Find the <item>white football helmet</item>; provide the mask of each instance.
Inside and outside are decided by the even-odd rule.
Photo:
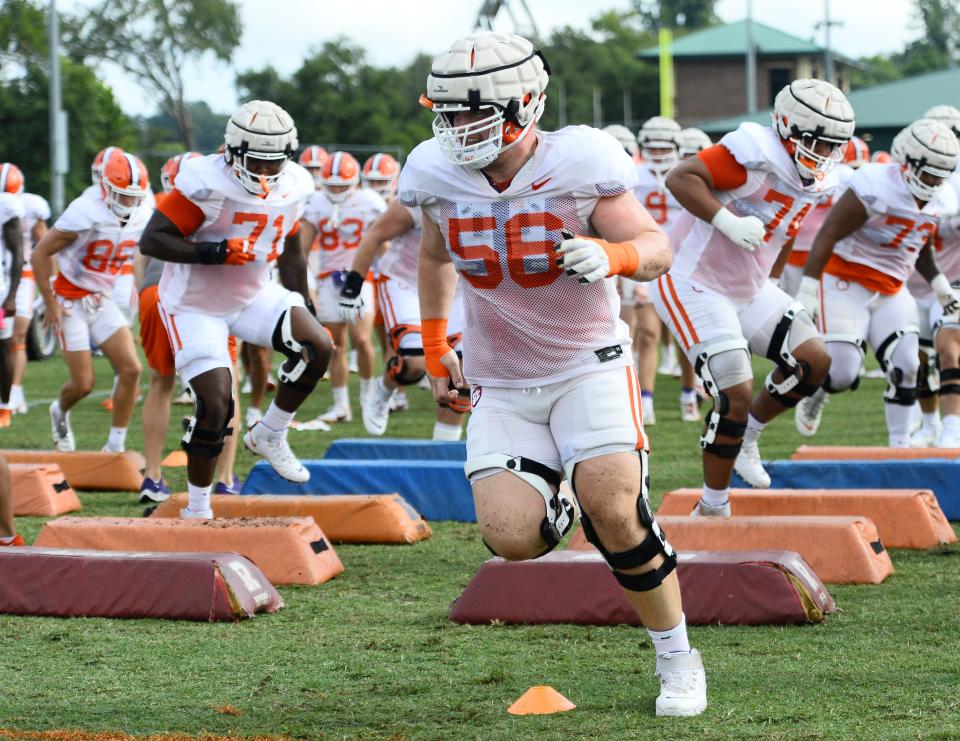
[[[923,114],[922,118],[936,120],[945,124],[953,131],[956,136],[960,137],[960,110],[953,106],[949,105],[938,105],[930,108]]]
[[[245,189],[254,195],[266,197],[277,184],[288,159],[292,158],[298,146],[297,131],[292,119],[284,109],[272,102],[253,100],[242,105],[230,118],[226,126],[224,156]],[[259,164],[257,170],[252,170],[249,166],[255,162]],[[269,162],[277,162],[272,167]]]
[[[645,161],[656,174],[664,175],[679,163],[679,138],[682,130],[679,124],[671,118],[660,116],[655,116],[644,122],[640,129],[637,137],[641,155]]]
[[[713,142],[707,134],[698,128],[690,127],[681,130],[678,138],[679,144],[679,155],[681,160],[694,155],[711,146]]]
[[[421,103],[435,112],[433,131],[443,152],[453,164],[482,169],[493,163],[499,155],[523,139],[541,117],[544,108],[545,90],[549,77],[549,68],[539,50],[523,37],[489,32],[476,32],[456,41],[447,52],[435,58],[427,82],[427,93],[421,97]],[[454,125],[455,113],[469,112],[486,114],[482,118],[466,124]]]
[[[625,125],[614,124],[603,127],[603,131],[611,135],[622,145],[624,149],[631,157],[635,157],[638,153],[638,143],[636,138],[630,130]]]
[[[950,128],[942,122],[931,119],[919,119],[906,128],[895,138],[892,153],[896,159],[903,167],[904,180],[911,193],[919,200],[928,201],[934,197],[945,181],[955,170],[960,152],[960,144]],[[925,173],[928,177],[926,180],[922,177]]]
[[[847,141],[853,136],[855,128],[854,111],[842,91],[825,81],[813,79],[798,79],[785,86],[775,97],[773,113],[773,124],[780,137],[788,143],[788,149],[793,154],[799,176],[806,180],[820,180],[837,164],[843,160]],[[830,147],[827,154],[822,153],[823,147],[818,151],[818,143],[825,143]]]

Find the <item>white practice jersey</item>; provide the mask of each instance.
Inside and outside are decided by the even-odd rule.
[[[82,292],[110,294],[117,276],[132,259],[143,231],[153,212],[141,204],[124,224],[108,208],[98,191],[87,190],[73,201],[59,217],[53,226],[60,231],[76,233],[77,237],[68,247],[55,255],[60,273],[55,286],[63,295],[80,288]]]
[[[953,283],[960,282],[960,212],[942,219],[939,226],[938,235],[935,240],[936,260],[941,272]],[[913,296],[919,300],[929,300],[935,298],[935,294],[927,280],[915,270],[907,281],[908,289]],[[960,172],[955,172],[944,187],[953,189],[960,203]]]
[[[838,182],[832,171],[822,180],[805,185],[798,175],[796,164],[773,129],[753,123],[743,123],[736,130],[725,135],[720,142],[747,171],[747,179],[742,185],[730,190],[713,192],[720,203],[737,216],[756,216],[767,226],[764,243],[753,252],[743,249],[706,221],[696,219],[687,233],[674,247],[676,256],[670,274],[695,286],[701,286],[739,302],[752,300],[764,284],[785,243],[796,235],[805,217],[817,202],[834,191]]]
[[[335,271],[350,270],[356,250],[367,227],[388,207],[381,195],[368,188],[355,188],[343,202],[336,204],[331,201],[322,190],[312,191],[308,200],[303,218],[317,229],[317,245],[315,268],[317,275],[324,277]]]
[[[416,288],[418,283],[419,251],[422,231],[421,227],[422,221],[421,209],[417,207],[406,207],[415,224],[411,229],[395,239],[391,240],[389,248],[379,260],[378,265],[379,272],[390,278],[403,282],[412,288]]]
[[[570,126],[555,132],[533,132],[539,142],[534,154],[505,190],[498,192],[479,171],[450,164],[434,138],[419,145],[410,155],[400,175],[400,199],[406,206],[421,206],[425,215],[438,226],[460,277],[464,304],[464,372],[471,384],[507,387],[534,387],[602,369],[632,364],[628,327],[619,318],[620,303],[614,278],[583,285],[556,266],[554,249],[564,230],[581,235],[596,235],[589,221],[600,198],[631,192],[636,184],[636,166],[613,137],[589,126]],[[607,349],[602,363],[597,351],[620,345],[621,353]]]
[[[23,220],[25,216],[24,204],[21,196],[3,192],[5,193],[0,193],[0,227],[15,219]],[[10,269],[12,262],[10,253],[0,228],[0,272],[2,276],[0,280],[0,301],[7,296],[10,285]]]
[[[177,175],[175,190],[161,202],[160,210],[182,228],[181,218],[192,221],[189,237],[194,242],[219,242],[224,239],[244,239],[253,243],[254,261],[244,265],[213,265],[165,263],[159,286],[160,299],[168,313],[196,312],[217,316],[227,315],[247,307],[270,281],[272,264],[283,251],[285,238],[298,229],[308,196],[314,189],[313,179],[305,169],[293,162],[287,162],[277,184],[264,199],[245,190],[221,154],[184,160]],[[178,194],[194,205],[193,216],[180,214],[183,203]]]
[[[914,197],[905,184],[900,164],[894,163],[868,163],[858,169],[850,180],[848,187],[864,205],[868,215],[866,222],[853,233],[835,245],[834,255],[855,266],[864,266],[869,269],[862,272],[868,276],[874,270],[898,283],[904,283],[913,271],[920,250],[928,239],[936,236],[941,219],[958,212],[958,195],[952,186],[941,187],[932,199],[919,208]],[[858,267],[847,267],[841,272],[828,262],[827,272],[856,280]]]
[[[683,211],[682,207],[671,192],[666,189],[663,178],[659,178],[647,163],[641,163],[637,168],[637,184],[633,190],[636,197],[661,228],[665,231],[669,230],[678,217]]]
[[[840,164],[834,168],[838,181],[838,186],[834,192],[821,198],[807,214],[795,238],[792,253],[796,254],[809,252],[817,235],[832,207],[842,195],[855,171],[851,166]]]
[[[28,268],[33,246],[32,232],[36,224],[41,221],[47,221],[51,215],[49,204],[43,197],[30,193],[22,193],[21,198],[24,208],[24,215],[21,220],[23,231],[23,259],[25,268]]]

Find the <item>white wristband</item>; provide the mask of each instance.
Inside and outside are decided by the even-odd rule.
[[[723,206],[714,216],[710,224],[728,236],[731,229],[735,229],[739,218]]]

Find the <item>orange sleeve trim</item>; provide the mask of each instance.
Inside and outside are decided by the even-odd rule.
[[[447,341],[447,319],[421,319],[421,334],[426,366],[428,373],[435,378],[441,378],[450,375],[439,359],[452,349]]]
[[[861,284],[868,289],[884,295],[892,295],[898,292],[903,285],[903,282],[869,266],[848,261],[835,254],[830,257],[823,271],[840,279]]]
[[[158,205],[158,210],[174,223],[184,236],[188,236],[197,230],[203,222],[205,217],[203,211],[195,204],[174,188]]]
[[[735,158],[727,148],[720,144],[715,144],[698,153],[697,156],[703,161],[710,173],[714,183],[714,188],[718,190],[730,190],[741,186],[747,181],[748,171]]]
[[[75,285],[65,277],[63,273],[59,273],[54,281],[53,288],[54,292],[65,298],[72,299],[80,299],[91,294],[91,292]]]

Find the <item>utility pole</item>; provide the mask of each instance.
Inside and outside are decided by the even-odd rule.
[[[824,80],[835,85],[835,77],[831,38],[831,28],[834,26],[842,26],[842,22],[832,20],[830,14],[830,0],[824,0],[824,12],[825,16],[824,20],[815,24],[815,29],[823,28],[825,32],[824,53]]]
[[[602,124],[602,110],[601,89],[595,85],[593,88],[593,110],[594,128],[601,128]]]
[[[64,205],[64,175],[69,171],[67,139],[67,115],[62,111],[60,58],[59,45],[59,24],[55,0],[49,0],[49,41],[50,53],[49,98],[50,154],[51,180],[51,198],[53,214],[57,215],[62,212]]]
[[[753,8],[752,0],[747,0],[746,37],[747,46],[746,53],[746,83],[747,113],[752,115],[757,113],[757,82],[756,59],[756,49],[754,41],[752,24],[753,16],[752,12]]]

